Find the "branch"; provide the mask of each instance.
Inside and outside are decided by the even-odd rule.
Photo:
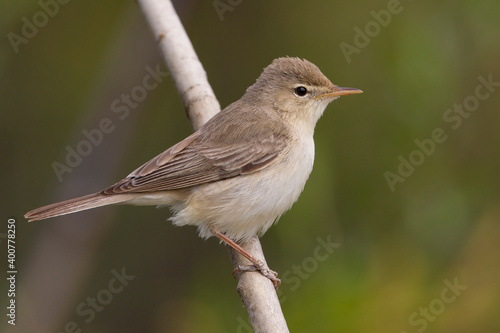
[[[164,0],[139,0],[138,2],[141,7],[154,34],[164,57],[165,62],[172,76],[178,92],[182,99],[188,116],[195,130],[199,128],[220,110],[220,105],[214,94],[213,90],[208,82],[206,73],[194,50],[194,49],[171,2]]]
[[[269,279],[258,272],[244,272],[237,274],[238,282],[237,290],[247,310],[253,328],[255,332],[289,332],[276,292],[274,285]],[[261,260],[267,265],[260,242],[258,237],[253,237],[248,242],[240,244],[244,249],[256,258]],[[229,253],[232,261],[235,268],[241,265],[250,265],[251,263],[234,249],[228,247]]]
[[[186,110],[195,130],[202,126],[207,120],[220,111],[220,106],[207,79],[206,74],[180,21],[171,2],[166,0],[137,0],[141,7],[154,33],[179,93],[183,100]],[[259,332],[289,332],[273,284],[259,273],[250,272],[238,274],[238,291],[248,312],[254,331]],[[262,249],[258,238],[254,237],[251,241],[240,245],[258,259],[265,261]],[[231,248],[229,251],[234,267],[241,265],[249,265],[248,261]]]

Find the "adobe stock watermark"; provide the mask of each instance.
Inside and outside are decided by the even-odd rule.
[[[19,33],[9,32],[7,33],[7,37],[15,53],[19,53],[20,49],[19,48],[21,44],[27,44],[38,34],[39,30],[48,24],[49,20],[57,15],[60,9],[60,5],[64,5],[70,2],[70,0],[39,0],[37,3],[41,10],[36,11],[30,18],[23,16],[21,20],[23,24]]]
[[[386,8],[378,11],[371,10],[370,15],[374,18],[365,24],[363,29],[357,26],[353,29],[355,33],[352,44],[345,42],[341,42],[339,46],[348,64],[352,62],[352,55],[361,53],[361,50],[367,47],[373,39],[379,35],[382,29],[387,27],[390,23],[393,16],[401,13],[404,9],[399,0],[388,0]]]
[[[119,273],[115,268],[111,270],[112,276],[105,288],[99,290],[94,297],[87,297],[85,300],[78,304],[75,310],[77,315],[84,321],[79,323],[76,321],[69,321],[64,325],[64,329],[57,333],[79,333],[83,332],[82,327],[82,323],[89,324],[96,318],[97,313],[103,312],[106,306],[110,304],[116,296],[122,292],[126,286],[128,286],[130,281],[134,280],[136,276],[128,275],[125,271],[125,267],[123,267]]]
[[[459,296],[461,296],[463,291],[464,291],[469,287],[466,285],[459,284],[457,276],[451,283],[447,278],[443,282],[445,286],[438,297],[430,301],[426,307],[419,307],[418,311],[413,312],[408,319],[410,326],[414,327],[418,333],[423,333],[427,328],[429,324],[434,322],[445,310],[447,306],[455,302]],[[406,331],[401,331],[401,333],[409,333]]]
[[[224,13],[228,12],[232,12],[235,8],[243,2],[243,0],[224,0],[226,1],[220,0],[213,0],[212,4],[221,22],[224,21]]]
[[[313,273],[317,271],[320,263],[329,259],[330,257],[341,244],[333,242],[329,234],[325,239],[321,237],[316,237],[317,244],[313,250],[312,255],[305,258],[298,265],[296,264],[292,265],[291,268],[283,272],[280,276],[282,283],[277,292],[281,305],[287,300],[285,293],[287,291],[294,291],[298,290],[304,281],[310,278]],[[254,332],[249,322],[240,316],[237,319],[237,333],[248,332]]]
[[[120,97],[113,100],[109,106],[116,120],[106,117],[100,120],[97,127],[88,130],[83,128],[82,133],[83,138],[73,148],[69,145],[65,146],[66,154],[64,162],[54,161],[51,165],[53,170],[59,182],[63,182],[63,176],[70,173],[82,163],[83,159],[91,154],[94,148],[99,146],[104,140],[105,136],[113,132],[116,128],[116,123],[125,120],[129,115],[132,109],[136,109],[141,102],[145,100],[149,93],[158,87],[169,74],[168,72],[162,72],[158,63],[154,69],[149,66],[145,67],[146,74],[143,78],[141,84],[134,86],[129,93],[122,93]]]
[[[278,291],[278,295],[281,303],[285,302],[287,298],[286,298],[284,289],[292,291],[298,290],[302,284],[302,282],[308,279],[318,268],[320,263],[326,261],[334,253],[335,249],[339,248],[341,244],[333,242],[330,234],[324,239],[318,236],[316,240],[318,245],[314,249],[311,256],[304,258],[299,265],[294,264],[291,268],[283,272],[281,277],[282,281],[281,287]]]
[[[397,158],[399,162],[395,172],[387,171],[383,174],[391,192],[394,192],[398,183],[404,183],[406,179],[412,175],[418,166],[422,165],[426,160],[426,158],[433,154],[436,150],[436,146],[445,142],[448,138],[447,131],[441,127],[437,127],[433,129],[428,137],[421,140],[417,139],[413,140],[417,147],[405,156],[401,155]],[[481,75],[476,79],[480,82],[475,88],[474,93],[464,98],[463,103],[455,103],[452,108],[445,110],[442,116],[443,122],[449,126],[448,131],[453,130],[457,130],[462,126],[464,119],[468,119],[480,106],[480,102],[489,99],[500,85],[500,81],[493,81],[493,74],[489,74],[486,78]]]

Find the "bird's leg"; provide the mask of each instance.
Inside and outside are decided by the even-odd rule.
[[[256,258],[246,251],[241,246],[231,239],[224,234],[218,231],[212,230],[212,233],[218,238],[234,249],[250,261],[252,262],[252,265],[244,266],[245,265],[240,265],[233,270],[233,276],[235,276],[237,272],[258,271],[264,276],[271,280],[277,290],[282,281],[278,277],[277,278],[278,274],[267,267],[264,262]]]

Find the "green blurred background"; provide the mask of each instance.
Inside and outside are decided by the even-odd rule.
[[[314,170],[298,203],[261,239],[269,265],[284,277],[279,296],[291,332],[500,332],[500,176],[499,84],[481,88],[480,77],[500,83],[500,2],[491,0],[419,1],[342,1],[222,1],[228,10],[218,14],[213,1],[180,1],[174,2],[222,107],[239,98],[273,59],[285,55],[302,57],[314,62],[335,84],[360,88],[365,94],[342,98],[329,106],[316,128],[316,158]],[[2,39],[0,46],[1,156],[3,226],[0,231],[0,246],[6,258],[7,218],[17,219],[17,326],[6,325],[7,285],[1,278],[1,330],[11,332],[182,332],[250,332],[247,315],[238,296],[226,250],[213,239],[201,241],[192,227],[176,228],[167,221],[169,210],[150,207],[111,207],[30,224],[23,219],[23,213],[42,205],[99,190],[126,176],[129,172],[191,133],[192,129],[170,76],[126,114],[112,112],[112,102],[141,85],[149,69],[167,70],[139,6],[132,1],[69,1],[44,22],[39,1],[3,1],[0,12]],[[53,169],[53,162],[65,163],[67,146],[74,148],[106,117],[115,126],[60,182]],[[419,153],[415,140],[426,142],[439,127],[447,138],[426,155]],[[23,24],[41,19],[39,29],[14,48],[8,37],[22,36]],[[114,275],[124,271],[130,279],[119,293],[109,292]],[[443,118],[465,101],[473,111],[454,113],[453,123]],[[395,10],[382,26],[376,22],[373,12]],[[398,174],[398,166],[406,176],[390,186],[385,173]],[[417,164],[412,172],[399,166],[402,159],[411,159]],[[93,310],[89,302],[93,297],[106,304]],[[358,48],[346,57],[340,44]],[[368,38],[356,37],[356,27],[371,34]],[[328,253],[320,245],[329,241],[335,243]],[[485,97],[481,101],[475,97],[477,88]],[[2,274],[7,270],[2,253]]]

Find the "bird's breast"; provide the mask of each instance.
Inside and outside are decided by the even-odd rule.
[[[190,224],[199,225],[201,237],[207,237],[211,235],[206,223],[208,223],[231,238],[236,240],[249,238],[266,231],[278,217],[288,210],[299,197],[312,170],[314,158],[314,143],[312,138],[296,140],[286,147],[277,159],[267,167],[256,172],[204,185],[194,189],[185,209],[179,212],[172,220],[177,224]]]

